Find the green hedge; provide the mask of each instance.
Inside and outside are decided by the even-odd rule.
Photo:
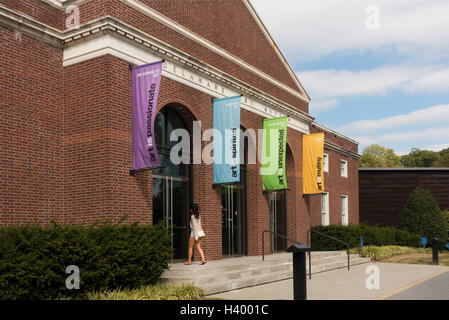
[[[351,248],[360,247],[360,239],[362,235],[364,238],[364,245],[378,246],[391,245],[414,247],[419,247],[421,244],[421,235],[410,233],[410,232],[392,227],[385,227],[371,226],[364,224],[354,225],[344,226],[340,225],[320,226],[314,226],[312,229],[349,243]],[[321,251],[329,251],[346,249],[345,245],[330,239],[314,232],[312,232],[311,239],[311,244],[312,250]]]
[[[78,226],[60,226],[53,223],[50,227],[28,226],[0,228],[0,300],[9,299],[47,299],[70,298],[86,298],[88,292],[126,288],[135,288],[156,283],[168,265],[172,252],[169,232],[161,225],[154,226],[126,225],[114,225],[92,226],[87,228]],[[71,275],[66,273],[66,267],[74,264],[80,271],[80,289],[67,290],[65,283],[66,279]]]

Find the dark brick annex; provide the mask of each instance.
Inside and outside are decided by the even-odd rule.
[[[449,210],[449,168],[359,168],[359,180],[360,222],[373,225],[390,226],[398,226],[400,222],[400,215],[411,192],[417,187],[421,187],[430,191],[437,202],[441,210]]]

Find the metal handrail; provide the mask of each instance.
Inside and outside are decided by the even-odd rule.
[[[262,259],[264,262],[264,255],[265,257],[264,250],[264,236],[265,232],[268,232],[277,236],[279,236],[291,242],[293,242],[297,244],[301,244],[301,243],[295,240],[289,239],[289,238],[285,236],[269,230],[264,230],[262,233]]]
[[[347,247],[348,268],[349,271],[350,269],[350,247],[349,243],[323,233],[316,230],[309,229],[307,232],[307,244],[310,248],[311,246],[311,232],[314,232],[321,235],[343,244]],[[309,256],[309,279],[311,279],[311,273],[312,275],[311,266],[311,256],[310,251],[308,252]]]

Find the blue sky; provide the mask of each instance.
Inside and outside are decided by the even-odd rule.
[[[414,147],[437,151],[449,146],[449,1],[445,0],[318,0],[314,1],[306,0],[250,0],[275,41],[311,97],[310,113],[320,123],[359,141],[359,153],[367,144],[376,143],[395,150],[397,154],[406,154]]]

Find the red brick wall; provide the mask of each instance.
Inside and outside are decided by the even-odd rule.
[[[325,150],[329,157],[329,173],[325,173],[325,189],[329,192],[330,198],[330,224],[342,224],[341,209],[341,195],[348,195],[348,203],[349,223],[358,224],[358,162],[353,159],[345,157],[335,152]],[[346,178],[341,176],[340,172],[341,172],[340,166],[341,160],[346,160],[348,164],[348,177]]]
[[[348,205],[349,223],[358,224],[359,222],[359,207],[358,182],[358,161],[344,156],[335,152],[324,149],[326,150],[324,152],[328,154],[329,158],[329,172],[324,174],[325,191],[329,193],[329,220],[330,224],[342,224],[341,207],[341,195],[348,195]],[[311,225],[321,225],[321,195],[309,195],[311,206]],[[346,160],[348,163],[348,177],[346,178],[341,176],[340,165],[340,160]]]
[[[0,60],[1,87],[0,96],[0,151],[0,199],[1,205],[0,226],[19,223],[32,222],[48,223],[51,219],[57,220],[64,212],[62,206],[62,192],[63,168],[61,139],[62,133],[63,80],[62,61],[62,51],[0,26],[0,50],[2,58]]]
[[[64,68],[65,85],[64,132],[65,180],[65,209],[68,220],[74,219],[78,222],[89,224],[99,219],[109,219],[116,221],[125,215],[129,215],[128,221],[142,221],[143,223],[151,221],[151,173],[142,173],[136,179],[129,176],[131,153],[131,91],[126,83],[130,82],[131,77],[126,63],[110,56],[105,56]]]
[[[325,185],[325,189],[329,194],[329,200],[330,224],[342,224],[341,207],[341,195],[348,195],[348,205],[349,223],[359,224],[359,207],[358,182],[358,160],[353,158],[348,157],[334,151],[327,150],[325,146],[325,151],[329,156],[329,173],[324,172]],[[325,141],[333,143],[345,149],[355,153],[358,153],[358,145],[350,140],[347,140],[328,131],[324,131],[325,134]],[[312,225],[321,225],[321,195],[313,195],[309,196],[312,210]],[[341,177],[341,171],[340,166],[341,160],[346,160],[348,165],[348,178]],[[324,132],[322,130],[312,125],[310,129],[311,133]]]
[[[143,3],[159,12],[169,18],[222,48],[228,52],[242,59],[294,89],[298,90],[297,86],[266,38],[262,31],[243,2],[240,0],[178,0],[162,1],[142,0]]]

